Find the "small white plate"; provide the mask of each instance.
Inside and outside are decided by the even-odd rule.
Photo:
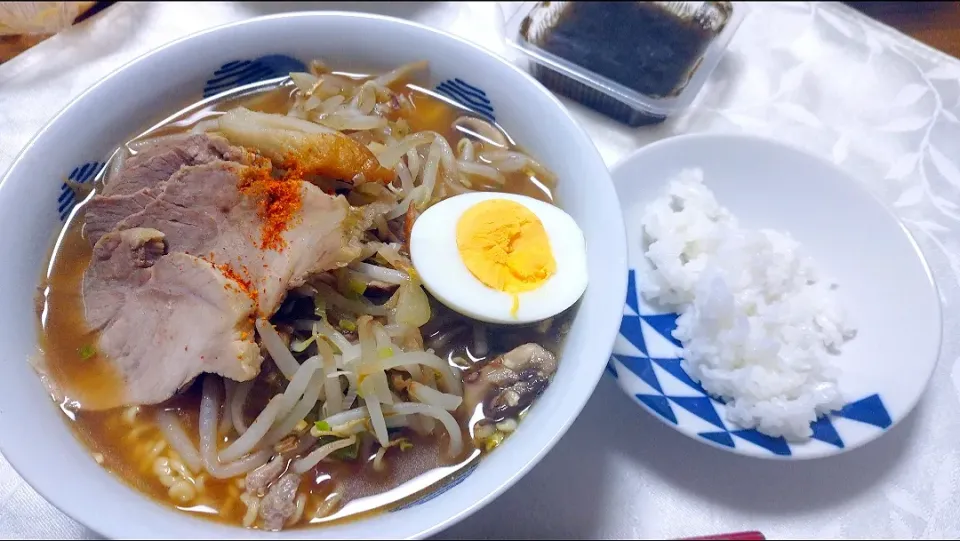
[[[626,222],[631,270],[623,322],[608,369],[628,395],[664,422],[696,440],[736,453],[763,458],[804,459],[838,454],[874,440],[906,416],[920,400],[936,365],[941,341],[941,309],[937,290],[929,269],[911,235],[887,207],[835,165],[797,149],[764,139],[738,135],[689,135],[664,140],[639,149],[614,167],[612,173]],[[842,300],[859,331],[856,338],[846,344],[837,361],[843,372],[839,382],[848,404],[841,410],[812,424],[814,438],[800,444],[738,428],[725,418],[725,406],[711,397],[680,368],[679,343],[671,336],[676,316],[645,303],[636,286],[634,270],[642,257],[640,217],[646,205],[665,190],[667,182],[685,167],[702,167],[705,183],[716,195],[719,203],[734,212],[745,227],[787,230],[817,262],[826,274],[837,280]]]

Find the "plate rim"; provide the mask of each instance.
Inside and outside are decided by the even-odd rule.
[[[633,150],[616,161],[610,168],[610,173],[615,189],[623,181],[619,180],[623,168],[630,162],[664,147],[687,144],[691,142],[704,141],[737,140],[777,147],[792,152],[836,171],[848,181],[856,191],[867,197],[881,209],[887,217],[893,220],[910,245],[919,262],[936,301],[935,305],[937,325],[935,330],[937,339],[935,357],[919,393],[911,401],[904,414],[896,418],[891,418],[892,424],[869,437],[842,448],[830,447],[821,452],[801,456],[746,452],[739,448],[723,446],[681,428],[679,424],[671,424],[645,404],[638,400],[624,388],[618,375],[615,379],[619,388],[632,401],[661,423],[695,441],[740,456],[780,462],[817,460],[840,455],[853,451],[873,442],[894,429],[905,419],[912,415],[927,392],[940,361],[943,349],[943,303],[941,293],[929,262],[912,232],[891,207],[853,173],[824,157],[789,141],[760,135],[729,132],[707,132],[676,135],[660,139]],[[627,199],[617,190],[625,225],[628,219],[626,212]],[[627,243],[628,267],[634,270],[628,261],[633,248]],[[610,363],[614,360],[615,353],[610,356]],[[797,446],[808,442],[797,442]]]

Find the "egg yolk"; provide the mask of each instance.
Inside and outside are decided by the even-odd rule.
[[[540,219],[528,208],[516,202],[503,199],[495,199],[477,203],[462,214],[457,224],[456,233],[458,251],[467,268],[476,278],[489,287],[513,295],[512,315],[516,315],[519,305],[518,293],[538,289],[556,272],[556,264],[547,234]]]

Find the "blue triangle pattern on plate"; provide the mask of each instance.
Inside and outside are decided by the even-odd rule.
[[[684,431],[698,436],[723,447],[734,448],[747,442],[778,456],[791,456],[795,452],[785,438],[767,436],[754,429],[738,429],[734,426],[727,427],[723,419],[723,410],[717,410],[718,404],[727,404],[722,398],[712,396],[683,369],[682,358],[663,358],[671,356],[665,352],[661,356],[651,358],[613,355],[624,366],[618,367],[611,362],[608,369],[612,374],[623,368],[635,374],[658,394],[635,394],[636,399],[658,415]],[[644,323],[650,327],[646,332],[654,331],[676,346],[683,347],[673,336],[678,315],[668,313],[640,315],[642,299],[639,295],[638,273],[632,269],[628,272],[628,284],[624,312],[628,312],[621,321],[620,334],[644,355],[649,356],[661,343],[646,342],[642,328]],[[847,446],[843,433],[844,424],[835,425],[836,418],[844,418],[885,430],[892,425],[892,419],[880,396],[873,394],[850,403],[831,415],[822,416],[811,424],[812,439],[842,449]],[[719,427],[717,431],[695,432],[704,428],[698,422],[689,426],[677,419],[674,407],[680,407],[713,426]],[[654,364],[701,396],[675,396],[687,394],[672,382],[660,382]],[[646,335],[652,341],[660,338],[654,335]],[[664,384],[670,393],[664,396]],[[638,390],[627,389],[632,394]],[[688,422],[691,418],[681,417]]]
[[[612,356],[617,360],[626,368],[633,373],[662,395],[663,391],[658,379],[652,367],[650,359],[645,357],[636,357],[619,355]]]
[[[618,379],[618,374],[616,369],[613,363],[613,359],[611,358],[608,362],[606,366],[606,370],[613,378]]]
[[[675,425],[677,423],[677,419],[668,401],[665,397],[652,395],[638,394],[635,397],[652,410]]]
[[[699,397],[690,397],[666,396],[669,400],[686,410],[707,422],[723,430],[727,429],[714,407],[713,403],[707,396]]]
[[[653,358],[652,360],[659,366],[679,380],[702,394],[707,395],[706,391],[702,387],[702,386],[693,380],[682,367],[682,360],[678,358],[672,359]]]
[[[639,303],[637,289],[635,279],[635,271],[631,268],[628,272],[627,291],[626,304],[632,309],[635,314],[639,314]]]
[[[676,324],[677,314],[657,314],[655,315],[646,315],[642,316],[644,321],[665,338],[678,347],[682,347],[681,342],[673,336],[672,332],[676,329]]]
[[[699,433],[698,435],[703,438],[726,447],[733,448],[735,447],[735,442],[731,435],[727,431],[721,432],[709,432]]]
[[[776,438],[762,434],[755,429],[741,430],[732,431],[732,434],[766,449],[774,454],[782,456],[789,456],[792,454],[789,446],[785,439],[781,437]]]
[[[635,347],[640,351],[646,355],[648,353],[645,341],[643,337],[641,325],[641,321],[640,316],[624,315],[621,321],[620,330],[620,334],[626,339]]]
[[[879,395],[875,394],[844,406],[838,413],[838,416],[872,425],[882,429],[885,429],[891,426],[892,421]]]
[[[812,434],[813,438],[835,446],[839,448],[844,448],[844,443],[830,420],[829,416],[822,416],[811,424]]]

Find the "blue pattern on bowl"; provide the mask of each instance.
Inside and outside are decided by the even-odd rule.
[[[255,59],[237,60],[222,65],[205,84],[202,97],[206,98],[242,86],[274,78],[283,77],[294,71],[307,71],[306,65],[299,60],[285,55],[276,54],[263,56]],[[490,121],[495,122],[494,108],[485,91],[459,78],[444,80],[434,88],[436,92]]]
[[[436,91],[444,96],[469,109],[479,115],[492,122],[496,121],[492,104],[483,90],[475,86],[470,84],[459,78],[443,81],[435,87]]]
[[[259,57],[255,59],[237,60],[222,65],[205,84],[202,97],[206,98],[237,87],[269,79],[286,76],[291,72],[306,71],[306,65],[299,60],[285,55],[274,54]]]
[[[68,180],[81,184],[94,180],[106,164],[102,162],[88,162],[74,168],[68,176]],[[63,183],[57,201],[57,208],[59,216],[61,222],[64,222],[77,202],[76,197],[74,192],[67,183]]]
[[[459,484],[467,478],[477,467],[479,460],[474,460],[471,464],[461,470],[457,471],[445,484],[434,489],[428,489],[429,491],[420,498],[400,505],[390,511],[398,511],[419,505],[435,498]]]
[[[737,428],[723,417],[724,402],[710,395],[682,369],[679,343],[671,334],[676,326],[677,314],[650,314],[640,303],[635,270],[629,272],[627,297],[617,345],[606,369],[645,409],[688,434],[694,434],[713,444],[729,448],[736,448],[748,442],[774,455],[789,456],[793,455],[792,444],[781,437],[775,438],[759,433],[756,429],[745,430]],[[872,394],[852,402],[830,415],[821,417],[811,424],[814,439],[843,449],[845,445],[842,433],[834,423],[839,417],[884,430],[891,426],[892,421],[879,394]],[[625,382],[623,376],[625,370],[633,376],[630,382]]]

